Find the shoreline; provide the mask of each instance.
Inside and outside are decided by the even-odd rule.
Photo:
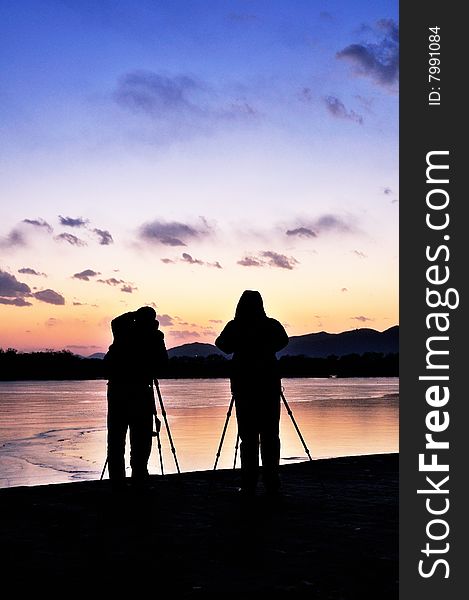
[[[113,494],[108,480],[0,488],[0,505],[2,512],[2,564],[7,574],[27,574],[37,586],[39,581],[49,584],[72,583],[80,573],[92,582],[94,576],[104,590],[145,589],[154,582],[154,592],[172,592],[178,597],[237,597],[244,593],[275,593],[313,598],[395,598],[397,594],[398,562],[397,551],[398,529],[398,453],[353,456],[292,463],[280,467],[284,497],[270,502],[259,483],[257,497],[251,503],[243,502],[236,491],[239,481],[239,470],[197,471],[161,476],[152,474],[148,489],[140,493],[131,490],[119,495]]]

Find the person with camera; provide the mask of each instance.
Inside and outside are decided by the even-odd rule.
[[[104,359],[108,382],[107,399],[107,445],[109,477],[115,489],[122,489],[125,485],[125,449],[127,430],[130,435],[130,462],[132,483],[139,485],[144,484],[148,477],[148,462],[151,451],[153,432],[153,417],[159,428],[153,392],[153,380],[161,375],[168,361],[163,332],[159,330],[159,323],[156,318],[156,312],[152,307],[144,306],[133,312],[127,312],[112,320],[111,327],[114,338]]]
[[[246,495],[255,494],[259,469],[259,445],[261,450],[263,482],[267,493],[275,494],[279,491],[280,485],[279,472],[280,448],[279,429],[281,384],[276,353],[288,344],[289,338],[280,322],[266,315],[261,295],[258,291],[246,290],[242,294],[237,305],[234,319],[228,322],[223,330],[215,341],[216,346],[225,353],[233,355],[230,366],[231,391],[234,398],[240,441],[242,492]]]

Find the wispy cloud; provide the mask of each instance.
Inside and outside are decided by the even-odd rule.
[[[265,251],[261,253],[261,256],[267,259],[267,263],[271,266],[289,270],[293,269],[295,265],[300,263],[293,257],[288,257],[285,255],[272,251]]]
[[[325,97],[324,100],[325,105],[329,113],[336,118],[348,120],[355,122],[359,124],[363,124],[363,117],[359,114],[352,110],[348,110],[345,106],[341,100],[334,96],[328,95],[330,96]]]
[[[157,314],[157,319],[159,322],[160,326],[165,327],[170,327],[174,325],[174,318],[167,314]]]
[[[132,293],[138,289],[137,287],[133,286],[130,284],[124,284],[120,289],[120,291],[131,294]]]
[[[192,256],[187,253],[183,253],[182,256],[182,262],[186,262],[190,264],[204,265],[204,262],[198,259],[194,259]]]
[[[89,281],[91,277],[96,277],[96,276],[101,274],[91,269],[87,269],[83,271],[78,273],[76,273],[71,277],[73,278],[85,281]]]
[[[53,238],[58,241],[64,241],[74,246],[81,247],[88,245],[85,241],[72,234],[68,233],[62,233],[58,235]]]
[[[211,235],[212,229],[204,218],[200,218],[199,222],[195,224],[189,224],[175,221],[169,222],[158,220],[143,224],[139,230],[139,236],[142,241],[152,244],[160,244],[168,246],[187,246],[188,242],[200,239]]]
[[[27,267],[23,267],[23,268],[18,269],[18,273],[36,276],[40,276],[47,277],[46,273],[39,272],[31,268]]]
[[[267,266],[291,270],[299,263],[294,257],[288,256],[269,250],[259,252],[256,256],[248,255],[237,261],[237,264],[246,267],[265,267]]]
[[[238,261],[237,260],[237,264],[247,267],[259,267],[266,266],[264,262],[258,259],[251,256],[246,256]]]
[[[286,235],[291,236],[295,236],[309,238],[317,237],[317,236],[316,232],[311,229],[307,227],[302,226],[292,229],[290,229],[286,231]]]
[[[89,222],[89,220],[81,217],[74,218],[70,217],[64,217],[61,215],[59,215],[59,221],[62,226],[70,227],[75,228],[86,227]]]
[[[190,76],[180,75],[171,77],[148,71],[141,70],[125,74],[120,80],[114,95],[116,101],[123,107],[152,114],[159,117],[168,112],[179,111],[200,111],[193,97],[196,92],[204,89],[204,85]]]
[[[32,295],[38,300],[49,304],[58,305],[65,305],[65,299],[62,295],[55,291],[51,289],[46,289],[41,291],[36,292]]]
[[[350,217],[327,213],[313,219],[298,219],[295,224],[291,226],[284,233],[288,236],[309,239],[315,238],[323,234],[337,233],[341,234],[345,233],[349,234],[356,233],[357,229],[354,220]]]
[[[198,338],[200,337],[200,335],[197,331],[185,330],[175,330],[171,331],[171,337],[183,340],[187,339]]]
[[[50,233],[52,233],[53,229],[51,225],[48,222],[41,218],[37,218],[39,219],[25,219],[21,222],[31,225],[35,227],[44,229],[45,230]]]
[[[361,316],[358,316],[350,317],[351,320],[356,320],[362,322],[363,322],[373,321],[375,319],[369,318],[365,316],[359,315]]]
[[[182,255],[181,262],[190,263],[188,264],[198,265],[217,268],[218,269],[222,269],[222,268],[221,264],[217,261],[213,262],[206,262],[199,259],[194,259],[191,255],[187,253],[183,253]]]
[[[391,19],[382,19],[376,23],[375,27],[369,29],[373,37],[377,41],[352,44],[335,54],[338,59],[345,59],[351,62],[355,69],[355,73],[369,78],[377,84],[388,88],[392,88],[397,84],[399,75],[399,29],[397,24]]]
[[[355,256],[362,259],[367,258],[367,255],[363,252],[355,249],[351,251]]]
[[[217,90],[207,82],[188,74],[172,75],[149,71],[141,70],[123,74],[112,97],[119,106],[135,115],[145,119],[145,125],[142,133],[146,140],[150,139],[157,143],[164,143],[170,140],[178,140],[197,135],[206,135],[216,128],[234,122],[251,121],[257,119],[258,112],[247,99],[228,95],[222,90]]]
[[[33,306],[31,305],[33,304],[21,297],[17,298],[6,298],[0,297],[0,304],[7,305],[9,305],[19,307],[26,307]]]
[[[120,289],[121,292],[128,293],[130,294],[139,289],[131,283],[113,277],[105,279],[98,279],[97,281],[104,284],[111,286],[121,286]]]
[[[61,320],[54,317],[49,317],[45,322],[46,327],[54,327],[60,324],[61,322]]]
[[[98,238],[100,246],[101,245],[109,245],[114,243],[113,237],[109,231],[96,228],[94,228],[93,231],[96,235]]]
[[[0,247],[5,249],[10,248],[26,246],[27,244],[25,236],[19,229],[15,228],[15,229],[11,230],[7,236],[0,238]]]

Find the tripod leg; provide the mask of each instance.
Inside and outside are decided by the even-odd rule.
[[[235,448],[235,453],[234,458],[233,469],[237,468],[236,467],[236,464],[238,452],[240,440],[239,432],[238,431],[237,436]]]
[[[103,467],[100,478],[100,482],[103,479],[104,475],[108,462],[108,457],[106,457],[106,460]]]
[[[221,451],[228,424],[231,415],[232,409],[234,402],[234,396],[232,396],[227,414],[222,434],[218,449],[216,454],[216,458],[213,470],[216,470]]]
[[[155,379],[154,381],[161,409],[163,418],[165,423],[169,441],[170,443],[171,450],[173,454],[176,467],[179,474],[180,470],[176,454],[176,451],[173,442],[167,419],[166,412],[164,408],[163,402],[161,394],[159,387],[158,379]]]
[[[286,410],[290,417],[295,428],[302,443],[306,453],[310,461],[313,461],[308,448],[302,435],[296,422],[292,412],[282,391],[281,392],[281,397],[284,403]],[[323,492],[330,497],[332,497],[330,493],[328,493],[325,487],[324,483],[321,478],[319,479]]]
[[[313,460],[310,454],[310,452],[300,431],[292,412],[283,393],[283,391],[281,391],[281,397],[283,401],[288,414],[289,415],[296,430],[304,448],[307,455],[310,461],[312,461]]]
[[[159,457],[160,467],[161,471],[161,475],[164,476],[163,460],[162,455],[162,451],[160,433],[160,423],[157,417],[156,411],[156,407],[155,405],[154,412],[155,426],[155,430],[153,433],[153,437],[157,437],[157,445]]]

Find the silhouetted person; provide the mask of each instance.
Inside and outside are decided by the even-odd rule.
[[[112,320],[111,325],[114,339],[104,359],[108,378],[108,413],[107,418],[108,436],[107,440],[109,477],[117,489],[125,484],[125,446],[127,429],[130,433],[130,463],[132,471],[132,482],[143,483],[148,477],[147,466],[152,444],[153,420],[155,409],[153,390],[153,380],[161,374],[168,360],[163,333],[158,329],[159,325],[153,308],[146,306],[134,312],[128,312]]]
[[[230,374],[231,390],[234,397],[240,440],[242,490],[248,494],[254,492],[257,484],[259,467],[259,442],[261,451],[263,480],[266,492],[277,492],[280,486],[278,470],[280,455],[279,427],[281,382],[279,374],[276,353],[288,344],[288,336],[283,326],[276,320],[266,316],[261,295],[256,291],[246,290],[242,294],[237,306],[234,319],[229,321],[215,342],[216,346],[225,353],[233,354]]]

